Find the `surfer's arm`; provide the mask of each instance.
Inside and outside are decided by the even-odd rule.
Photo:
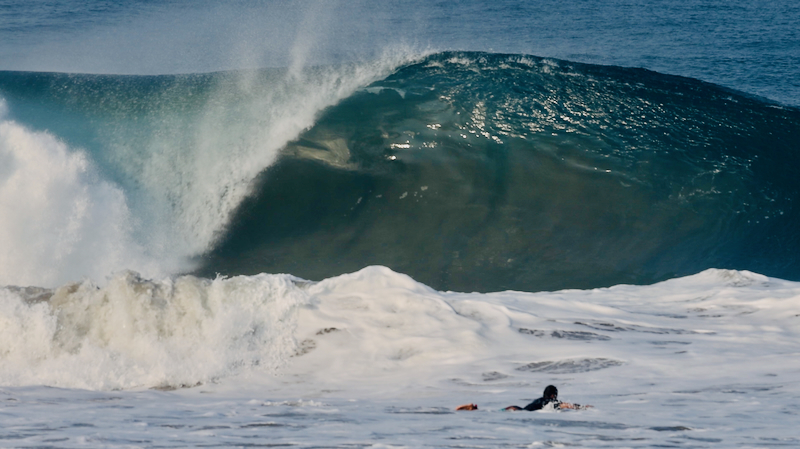
[[[592,406],[590,405],[582,405],[575,403],[576,404],[571,403],[561,402],[558,406],[559,409],[573,409],[577,410],[581,409],[592,408]]]
[[[455,410],[458,411],[468,411],[477,410],[479,405],[470,403],[471,404],[466,404],[458,406]]]

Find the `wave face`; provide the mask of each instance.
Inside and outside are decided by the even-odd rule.
[[[635,69],[579,64],[527,56],[452,52],[433,55],[404,67],[324,111],[313,126],[284,148],[278,161],[260,175],[255,192],[241,203],[217,245],[202,258],[198,275],[286,272],[308,279],[321,279],[379,263],[440,290],[476,291],[584,288],[627,283],[649,283],[714,267],[751,270],[786,279],[800,279],[798,215],[800,112],[695,80]]]

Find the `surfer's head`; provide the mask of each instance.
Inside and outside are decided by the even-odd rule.
[[[545,388],[543,395],[544,399],[556,399],[558,395],[558,391],[556,387],[552,385],[550,385]]]

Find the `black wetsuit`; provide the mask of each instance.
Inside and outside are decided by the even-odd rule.
[[[552,403],[554,408],[558,408],[561,402],[555,398],[547,399],[542,397],[535,400],[523,408],[523,410],[530,411],[534,411],[542,409],[545,406]]]

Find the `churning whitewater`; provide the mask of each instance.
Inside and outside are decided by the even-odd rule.
[[[286,275],[259,275],[210,281],[189,276],[161,282],[147,281],[130,274],[115,277],[103,289],[87,282],[52,289],[0,289],[0,380],[7,413],[16,417],[6,431],[11,442],[37,442],[47,435],[68,435],[72,442],[123,444],[136,440],[194,446],[210,440],[237,447],[252,438],[303,446],[369,446],[379,441],[416,446],[450,446],[466,438],[478,446],[569,443],[600,447],[649,447],[653,444],[691,445],[714,443],[745,447],[794,446],[799,440],[784,420],[796,415],[799,395],[797,348],[800,284],[746,272],[714,270],[649,286],[617,286],[607,289],[531,293],[509,292],[487,294],[439,292],[383,267],[372,267],[314,284]],[[549,383],[557,383],[564,397],[596,406],[583,412],[497,412],[501,407],[529,400]],[[45,405],[50,422],[63,423],[50,430],[33,430],[42,420],[33,414]],[[455,417],[453,406],[468,401],[480,403],[480,411]],[[43,390],[26,386],[45,385],[101,391]],[[120,415],[138,424],[133,428],[114,417]],[[191,387],[171,393],[143,389],[168,390]],[[131,393],[102,391],[133,388]],[[96,425],[104,429],[98,441]],[[300,401],[270,398],[306,398]]]

